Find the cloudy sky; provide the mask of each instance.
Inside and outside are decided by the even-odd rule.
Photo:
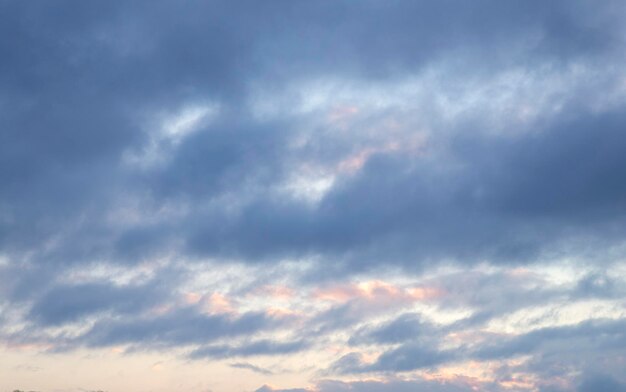
[[[272,392],[626,392],[626,67],[626,3],[622,1],[517,0],[117,1],[1,1],[0,6],[0,391],[25,390],[48,392]]]

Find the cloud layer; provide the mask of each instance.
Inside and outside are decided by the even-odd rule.
[[[170,372],[169,362],[190,370],[199,363],[226,379],[198,386],[181,376],[144,388],[251,391],[500,391],[624,391],[626,299],[625,235],[626,191],[626,74],[623,70],[626,7],[620,2],[553,1],[543,2],[482,0],[465,4],[454,1],[184,2],[81,3],[0,2],[0,341],[14,374],[0,372],[0,388],[72,390],[80,387],[42,376],[30,386],[14,385],[51,355],[72,359],[102,355],[101,366],[144,355],[162,356],[149,371]],[[122,378],[96,389],[129,390]],[[228,376],[233,372],[255,376],[247,383]],[[22,353],[38,354],[33,363],[23,364]],[[133,382],[150,384],[143,372]]]

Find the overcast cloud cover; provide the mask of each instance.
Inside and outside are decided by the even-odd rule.
[[[0,390],[77,391],[436,392],[626,392],[626,5],[623,1],[520,0],[354,1],[1,1],[0,6]]]

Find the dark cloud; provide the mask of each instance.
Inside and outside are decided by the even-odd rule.
[[[211,223],[193,227],[189,250],[207,255],[233,255],[255,260],[287,256],[322,255],[347,260],[349,272],[374,267],[379,259],[412,267],[422,267],[441,260],[455,260],[469,263],[487,259],[499,263],[516,263],[540,260],[545,255],[579,255],[602,258],[609,254],[590,250],[609,249],[620,244],[625,228],[616,217],[623,213],[624,190],[620,185],[621,169],[626,164],[621,153],[626,139],[622,137],[623,117],[620,113],[593,115],[588,113],[555,124],[534,134],[522,136],[513,139],[475,136],[456,141],[450,146],[457,162],[457,168],[444,168],[429,161],[419,159],[407,162],[403,157],[387,154],[372,157],[358,175],[339,184],[313,209],[293,201],[275,198],[261,199],[247,205],[236,216],[208,216],[204,222],[222,222],[218,230]]]
[[[620,185],[623,116],[584,114],[572,119],[559,119],[545,129],[512,141],[506,138],[462,137],[450,151],[464,170],[450,170],[433,161],[419,160],[412,162],[383,153],[372,158],[356,178],[342,182],[314,209],[264,190],[281,179],[295,157],[284,147],[292,142],[298,123],[288,116],[274,124],[253,119],[248,109],[250,89],[253,85],[283,86],[292,81],[324,75],[391,79],[420,72],[428,64],[444,60],[453,53],[471,53],[480,64],[468,68],[468,74],[484,68],[509,66],[517,57],[566,61],[613,55],[620,29],[614,3],[591,9],[583,2],[555,2],[547,5],[482,1],[470,6],[447,2],[417,4],[399,2],[383,7],[375,2],[295,5],[287,3],[233,5],[189,3],[183,6],[157,2],[145,13],[138,4],[89,7],[70,2],[54,10],[41,3],[3,6],[11,16],[1,48],[5,62],[2,147],[2,245],[17,258],[28,248],[58,262],[93,260],[111,256],[115,260],[148,258],[181,236],[190,255],[232,255],[254,260],[296,255],[322,254],[358,258],[356,269],[384,255],[405,264],[417,259],[430,262],[443,258],[513,260],[536,259],[541,252],[577,239],[618,238],[624,231],[610,218],[621,211],[624,192]],[[226,115],[214,125],[183,141],[165,166],[140,174],[120,163],[128,151],[141,151],[151,137],[140,121],[150,113],[208,99],[221,103]],[[209,200],[224,193],[236,195],[240,208],[224,216],[225,205],[178,220],[129,228],[101,222],[120,200],[119,195],[150,195],[155,208],[173,200]],[[37,246],[60,232],[67,235],[50,251]]]

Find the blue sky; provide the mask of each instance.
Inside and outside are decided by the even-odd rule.
[[[626,392],[626,83],[626,4],[620,1],[271,1],[0,2],[0,390],[78,391],[247,391]]]

